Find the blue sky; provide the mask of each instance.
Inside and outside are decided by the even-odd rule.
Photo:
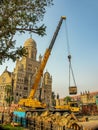
[[[47,13],[45,14],[44,21],[47,27],[47,35],[43,37],[40,37],[34,34],[32,34],[32,38],[36,41],[37,45],[37,57],[41,53],[43,56],[46,49],[49,45],[59,21],[61,16],[66,16],[66,22],[68,33],[68,38],[70,47],[70,51],[72,56],[72,65],[76,82],[78,90],[78,94],[80,94],[80,92],[88,91],[97,91],[98,89],[98,57],[98,6],[98,0],[54,0],[54,4],[51,8],[47,8]],[[64,97],[68,95],[68,65],[68,61],[67,57],[68,55],[66,30],[65,21],[64,21],[62,25],[56,40],[52,51],[50,57],[46,66],[45,71],[48,70],[52,76],[53,80],[53,85],[52,83],[53,90],[55,93],[59,93],[60,97]],[[31,36],[28,34],[24,34],[26,35],[16,35],[15,37],[17,45],[23,45],[26,39],[27,39]],[[1,66],[0,64],[0,75],[4,71],[6,66],[8,66],[8,71],[13,71],[15,64],[10,61],[9,61],[5,63]],[[72,86],[73,84],[73,79],[72,81]]]

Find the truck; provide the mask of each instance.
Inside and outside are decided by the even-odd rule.
[[[68,103],[63,105],[59,105],[55,106],[55,109],[65,110],[69,110],[69,112],[71,112],[75,114],[79,114],[81,109],[80,108],[79,103],[78,105],[77,101],[69,101]]]

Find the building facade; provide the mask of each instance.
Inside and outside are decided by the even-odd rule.
[[[22,98],[27,98],[29,95],[32,88],[33,90],[34,79],[35,81],[35,76],[40,65],[42,58],[40,54],[38,61],[37,58],[37,46],[35,41],[31,38],[30,38],[25,41],[24,46],[27,52],[27,56],[23,56],[21,59],[17,59],[16,64],[16,65],[13,72],[11,73],[10,74],[10,81],[9,83],[13,88],[14,103],[18,103],[18,101]],[[51,100],[50,97],[51,99],[52,87],[52,79],[49,73],[50,72],[46,72],[46,74],[43,74],[43,81],[40,81],[39,85],[38,85],[36,93],[35,92],[34,98],[39,99],[40,97],[40,93],[43,94],[44,94],[43,92],[39,92],[44,90],[45,91],[45,96],[41,95],[41,98],[45,97],[43,101],[44,102],[49,100],[49,104],[51,104]],[[4,88],[2,84],[4,84],[6,85],[8,80],[7,80],[3,82],[2,81],[4,80],[1,80],[2,78],[5,72],[2,72],[4,73],[0,76],[0,85],[1,83],[0,87],[3,89]],[[47,79],[47,85],[44,80],[45,80]],[[49,76],[46,76],[47,74]],[[4,98],[2,101],[3,102]],[[44,77],[48,77],[46,78]],[[42,86],[42,90],[41,88]],[[45,86],[45,90],[44,88]]]
[[[0,80],[0,106],[7,106],[7,104],[6,100],[8,97],[7,92],[8,94],[7,90],[10,89],[7,87],[11,86],[10,87],[14,84],[13,83],[12,73],[7,70],[7,66],[6,68],[2,74],[1,73]],[[12,92],[12,87],[11,90]]]
[[[47,106],[51,106],[52,104],[52,85],[51,87],[52,81],[52,76],[50,76],[49,72],[46,71],[44,74],[43,78],[42,87],[42,93],[41,98],[43,102],[47,104]]]
[[[32,86],[34,82],[35,75],[39,66],[41,61],[39,60],[38,62],[36,59],[37,52],[36,43],[32,38],[30,38],[26,40],[24,44],[24,46],[27,52],[28,53],[26,57],[24,55],[21,59],[17,59],[15,68],[14,69],[14,73],[13,71],[14,77],[14,102],[17,103],[20,99],[21,98],[26,98],[28,97],[31,90]],[[35,97],[38,99],[39,91],[39,86]],[[40,87],[40,84],[39,85]]]
[[[82,101],[80,102],[84,105],[91,104],[96,104],[96,98],[98,95],[98,91],[93,92],[85,91],[83,92],[81,92],[80,95],[72,96],[72,98],[71,96],[72,100],[78,101]]]

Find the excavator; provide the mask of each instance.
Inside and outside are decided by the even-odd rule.
[[[35,80],[30,93],[28,98],[26,99],[24,98],[19,100],[21,101],[18,102],[19,106],[23,107],[22,106],[29,108],[39,109],[40,108],[46,108],[47,107],[46,104],[45,104],[41,102],[36,99],[34,99],[34,96],[37,89],[42,75],[45,67],[50,55],[54,44],[59,31],[63,21],[64,20],[67,18],[65,16],[61,16],[61,18],[56,29],[56,31],[55,31],[52,39],[49,46],[46,50],[43,58],[40,65],[35,77]]]

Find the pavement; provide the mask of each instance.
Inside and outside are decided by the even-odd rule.
[[[83,130],[94,130],[98,130],[98,116],[88,116],[88,121],[86,122],[79,122],[79,124],[83,126]],[[95,128],[96,128],[97,129],[95,129]]]
[[[87,122],[84,122],[78,123],[83,126],[83,130],[94,130],[96,127],[96,130],[98,130],[98,121],[91,121]]]

